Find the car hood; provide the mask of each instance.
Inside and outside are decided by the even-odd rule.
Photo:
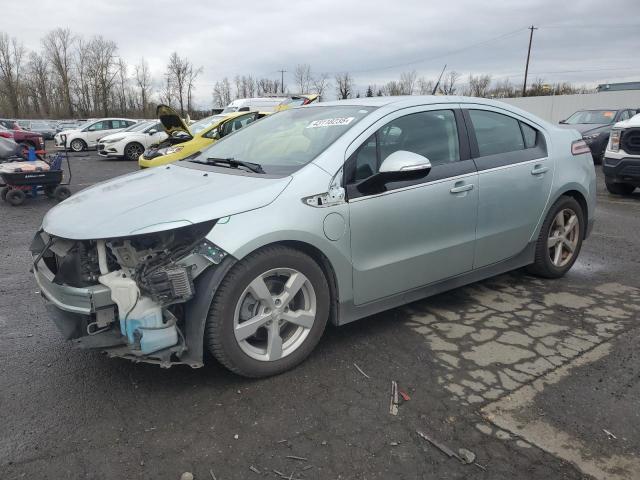
[[[156,114],[162,125],[166,133],[170,136],[177,132],[183,132],[190,137],[192,137],[190,130],[178,113],[170,107],[166,105],[161,104],[157,106]]]
[[[640,114],[635,115],[629,119],[616,123],[615,126],[617,128],[635,128],[640,127]]]
[[[571,129],[576,130],[582,134],[585,134],[597,131],[598,130],[604,130],[612,128],[612,124],[560,124],[559,127],[566,129]]]
[[[157,168],[140,171],[97,184],[74,195],[50,210],[44,218],[42,226],[46,232],[55,236],[77,240],[112,238],[167,230],[211,220],[263,207],[274,201],[290,182],[291,177],[278,178],[240,174],[234,170],[222,174],[226,169],[219,168],[204,170],[174,165],[163,168]]]
[[[57,133],[57,135],[63,135],[63,134],[67,135],[75,133],[78,133],[82,130],[76,129],[65,129],[67,130],[63,130]]]
[[[99,139],[100,143],[106,140],[117,139],[122,139],[132,133],[139,133],[137,132],[118,132],[110,134],[104,136]]]

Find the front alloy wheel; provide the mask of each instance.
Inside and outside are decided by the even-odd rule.
[[[241,375],[251,377],[263,377],[284,372],[302,362],[313,350],[321,337],[329,316],[330,297],[328,284],[322,268],[309,256],[297,250],[282,246],[270,246],[253,253],[235,264],[218,287],[210,308],[206,326],[205,341],[216,359],[232,371]]]
[[[257,360],[266,361],[278,360],[291,354],[303,344],[310,332],[315,320],[316,312],[316,299],[315,290],[306,276],[295,269],[285,268],[271,270],[257,276],[242,293],[236,305],[234,316],[234,331],[236,340],[244,353]]]
[[[139,144],[133,143],[126,146],[124,152],[125,159],[131,161],[137,161],[144,151],[144,148]]]

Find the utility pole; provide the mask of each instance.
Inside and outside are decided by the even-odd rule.
[[[528,72],[530,57],[532,41],[533,34],[534,30],[538,29],[532,25],[528,28],[530,30],[530,34],[528,50],[525,71],[523,86],[522,95],[524,98],[526,95],[526,89]]]
[[[288,72],[287,71],[283,69],[282,70],[278,70],[281,74],[281,93],[284,93],[284,82],[283,84],[284,73]]]

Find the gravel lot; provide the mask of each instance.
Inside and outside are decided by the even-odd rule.
[[[640,193],[629,199],[607,195],[599,172],[600,193],[595,228],[573,270],[563,279],[545,282],[517,271],[381,314],[341,328],[329,328],[315,353],[301,367],[274,378],[250,381],[233,375],[210,359],[204,369],[175,367],[168,370],[109,359],[97,352],[78,351],[63,341],[46,315],[29,270],[28,244],[53,201],[39,198],[16,208],[0,204],[0,257],[3,262],[0,283],[0,478],[135,478],[178,479],[183,472],[193,472],[196,479],[304,478],[309,479],[517,479],[640,478],[640,400],[640,366],[638,322],[640,307]],[[93,153],[73,156],[73,190],[137,169],[134,163],[104,160]],[[475,453],[477,465],[463,465],[415,434],[418,429],[451,449],[465,448]],[[399,416],[389,415],[389,394],[392,379],[411,397],[399,406]],[[355,363],[371,378],[362,376]]]

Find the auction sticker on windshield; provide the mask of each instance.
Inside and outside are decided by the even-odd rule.
[[[309,123],[309,125],[305,128],[314,128],[334,126],[338,126],[347,125],[353,121],[355,117],[339,117],[337,118],[331,118],[327,119],[315,120]]]

